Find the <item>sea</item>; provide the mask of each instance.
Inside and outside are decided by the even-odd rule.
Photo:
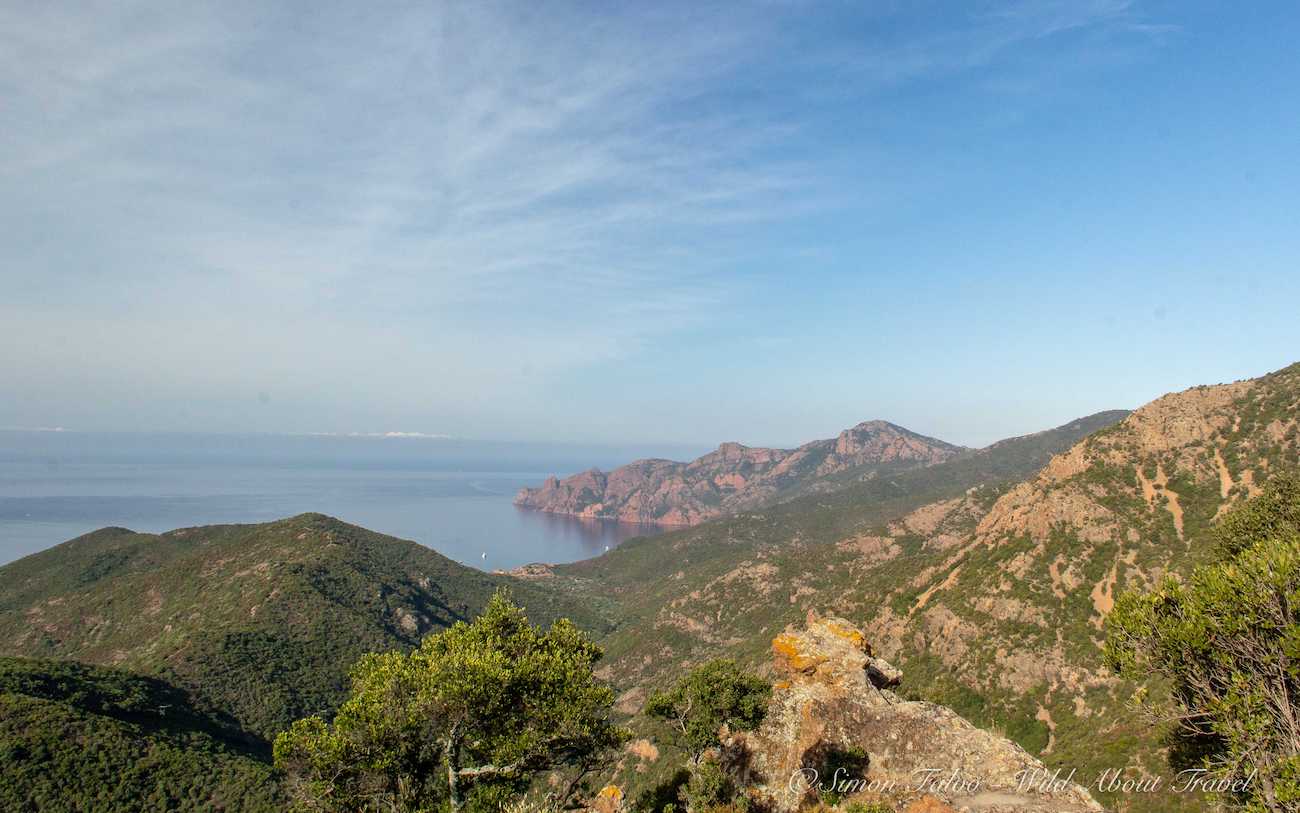
[[[705,450],[678,446],[616,446],[482,441],[403,435],[270,435],[112,433],[0,430],[0,565],[100,528],[117,526],[150,533],[208,524],[264,522],[306,512],[320,512],[373,530],[420,543],[466,565],[490,571],[536,562],[566,563],[600,555],[630,538],[662,532],[656,526],[566,517],[517,508],[511,499],[520,487],[537,484],[553,473],[561,477],[596,466],[606,470],[641,457],[693,458]]]

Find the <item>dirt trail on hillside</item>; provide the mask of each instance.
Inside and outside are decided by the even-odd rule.
[[[1041,753],[1046,754],[1052,752],[1055,742],[1055,733],[1056,725],[1049,711],[1040,703],[1037,710],[1036,719],[1046,725],[1049,731],[1049,737],[1048,742]]]
[[[1214,454],[1215,464],[1219,474],[1221,498],[1226,499],[1229,495],[1234,484],[1231,474],[1223,457],[1220,449],[1216,446]]]
[[[1184,539],[1184,516],[1178,493],[1168,488],[1168,475],[1164,470],[1162,464],[1157,464],[1156,475],[1153,479],[1147,479],[1140,466],[1136,471],[1143,498],[1151,508],[1155,508],[1158,495],[1163,494],[1166,498],[1166,508],[1172,516],[1179,539]]]
[[[1094,586],[1090,594],[1097,616],[1089,621],[1097,628],[1101,629],[1103,625],[1105,616],[1114,608],[1114,588],[1117,581],[1118,571],[1118,559],[1113,564],[1106,576]]]
[[[960,565],[953,569],[944,581],[931,587],[919,596],[916,602],[907,615],[910,617],[920,610],[924,608],[934,593],[940,590],[945,590],[951,587],[955,584],[960,572],[962,566]]]

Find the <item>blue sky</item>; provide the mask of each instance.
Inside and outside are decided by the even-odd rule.
[[[575,441],[794,444],[876,416],[965,445],[1049,427],[1099,409],[1136,406],[1167,391],[1261,374],[1300,359],[1300,59],[1300,16],[1291,3],[1012,2],[1008,3],[500,4],[0,4],[0,415],[0,426],[124,430],[299,432],[422,432],[481,438]]]

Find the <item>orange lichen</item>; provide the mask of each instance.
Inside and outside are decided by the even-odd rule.
[[[618,813],[623,810],[624,792],[618,785],[608,784],[598,792],[591,808],[598,813]]]
[[[862,632],[854,628],[846,627],[829,620],[824,623],[824,628],[835,636],[842,638],[851,642],[855,647],[864,651],[869,651],[869,647]]]
[[[826,660],[825,656],[804,654],[800,649],[798,637],[791,633],[782,633],[772,640],[772,648],[779,657],[783,658],[792,670],[802,672],[815,670],[818,665]]]

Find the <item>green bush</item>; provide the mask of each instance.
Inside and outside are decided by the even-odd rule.
[[[679,797],[689,812],[704,811],[723,806],[731,805],[739,799],[747,801],[747,797],[739,796],[736,785],[725,769],[717,762],[709,758],[700,762],[695,768],[686,784],[680,788]]]
[[[357,810],[422,811],[444,806],[494,812],[519,793],[542,771],[570,770],[573,780],[561,797],[577,792],[581,777],[602,763],[626,735],[609,720],[614,692],[596,680],[592,670],[602,651],[563,618],[545,631],[530,625],[522,610],[499,591],[479,618],[427,637],[416,651],[365,655],[353,670],[353,691],[331,724],[313,716],[299,721],[275,739],[275,763],[289,776],[289,788],[302,809],[346,813]]]
[[[718,659],[706,663],[690,672],[670,690],[653,694],[646,702],[645,714],[668,722],[677,745],[687,753],[693,765],[698,765],[704,752],[718,744],[718,731],[724,724],[735,731],[750,730],[758,727],[764,718],[771,693],[771,684],[756,675],[746,672],[732,660]]]
[[[1155,698],[1151,712],[1180,723],[1171,733],[1170,759],[1178,769],[1196,765],[1227,784],[1224,801],[1246,809],[1278,813],[1300,809],[1300,690],[1300,491],[1293,478],[1278,478],[1260,497],[1232,511],[1219,525],[1220,562],[1195,569],[1185,582],[1170,577],[1149,593],[1122,594],[1107,622],[1106,663],[1119,674],[1136,679],[1157,675],[1171,684],[1170,697]]]

